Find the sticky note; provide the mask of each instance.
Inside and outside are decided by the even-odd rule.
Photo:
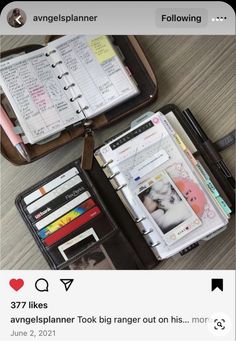
[[[90,46],[93,52],[98,60],[101,64],[107,60],[112,58],[116,55],[115,51],[112,46],[108,38],[104,35],[105,36],[100,36],[95,38],[90,41]]]
[[[185,151],[187,149],[181,138],[180,138],[178,134],[175,134],[175,138],[176,138],[178,144],[179,144],[183,151],[184,150]]]

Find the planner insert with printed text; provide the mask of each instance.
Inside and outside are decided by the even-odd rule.
[[[139,92],[137,85],[132,76],[122,62],[114,47],[110,38],[106,36],[94,35],[65,36],[50,43],[45,47],[24,55],[0,62],[0,83],[14,110],[20,125],[29,142],[33,144],[42,140],[56,133],[73,124],[98,115],[138,94]]]

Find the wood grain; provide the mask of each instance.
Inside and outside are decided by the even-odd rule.
[[[233,37],[227,36],[138,36],[139,41],[147,55],[156,73],[159,85],[159,99],[146,110],[156,110],[167,103],[174,103],[182,109],[190,107],[204,129],[212,140],[216,140],[231,131],[235,126],[235,76],[234,71],[235,49],[235,41]],[[46,157],[30,165],[18,167],[12,165],[1,156],[1,269],[48,269],[48,266],[16,209],[14,202],[16,195],[46,176],[80,156],[82,149],[82,140],[80,138]],[[183,257],[179,255],[159,263],[158,269],[234,269],[235,249],[234,215],[228,227],[224,232],[207,242],[201,242],[200,246]],[[43,44],[44,36],[5,36],[0,39],[2,51],[23,45],[36,43]],[[96,136],[96,145],[100,144],[111,135],[127,127],[134,118],[145,111],[139,111],[115,125],[100,131]],[[223,156],[230,169],[234,174],[235,157],[234,148],[232,147],[223,152]]]

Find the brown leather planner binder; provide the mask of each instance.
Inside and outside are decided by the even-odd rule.
[[[136,96],[93,118],[91,125],[95,135],[97,131],[107,126],[112,124],[126,116],[146,106],[157,98],[158,91],[157,86],[157,81],[154,73],[143,50],[134,36],[113,36],[113,43],[114,45],[122,55],[122,59],[124,60],[124,65],[127,66],[138,85],[140,93]],[[80,126],[69,127],[61,132],[60,136],[44,144],[27,144],[26,146],[32,161],[34,161],[44,156],[75,139],[86,135],[86,128],[80,125]],[[2,129],[1,130],[1,154],[12,163],[16,165],[20,165],[28,163],[17,152]],[[3,52],[0,57],[4,58],[24,52],[27,53],[41,47],[40,45],[29,45]],[[1,102],[7,113],[13,111],[5,95],[2,95]],[[50,41],[57,38],[57,36],[51,36],[46,39]]]
[[[108,258],[113,269],[148,269],[152,268],[157,264],[157,260],[140,233],[137,229],[135,224],[120,201],[95,160],[94,159],[93,168],[88,172],[80,168],[80,160],[78,159],[42,180],[19,195],[16,200],[16,205],[22,217],[49,265],[53,269],[75,269],[74,264],[78,264],[78,260],[84,260],[94,255],[94,250],[103,254]],[[66,173],[70,172],[74,169],[78,170],[76,176],[81,178],[80,188],[84,187],[85,192],[89,192],[90,200],[94,201],[92,209],[88,209],[87,205],[78,205],[86,210],[70,223],[65,224],[66,217],[61,219],[64,225],[63,227],[48,226],[40,230],[41,227],[36,227],[36,212],[32,213],[28,203],[29,196],[41,189],[46,189],[46,185],[62,175],[66,178]],[[62,195],[58,204],[51,203],[46,209],[37,211],[37,218],[42,215],[43,221],[54,205],[57,210],[64,200],[67,204],[75,192],[78,192],[78,187],[69,193]],[[96,236],[93,242],[91,239],[91,244],[87,244],[87,240],[82,235],[87,235],[90,231]],[[98,207],[100,212],[96,215],[92,213],[89,215],[91,211],[95,211]],[[98,269],[106,269],[103,263]],[[70,255],[65,255],[68,249]],[[81,269],[81,262],[78,268]],[[76,242],[79,241],[80,245]]]

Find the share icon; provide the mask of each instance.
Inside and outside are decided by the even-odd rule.
[[[60,280],[63,284],[65,286],[65,290],[68,291],[72,284],[74,280],[75,279],[60,279]]]

